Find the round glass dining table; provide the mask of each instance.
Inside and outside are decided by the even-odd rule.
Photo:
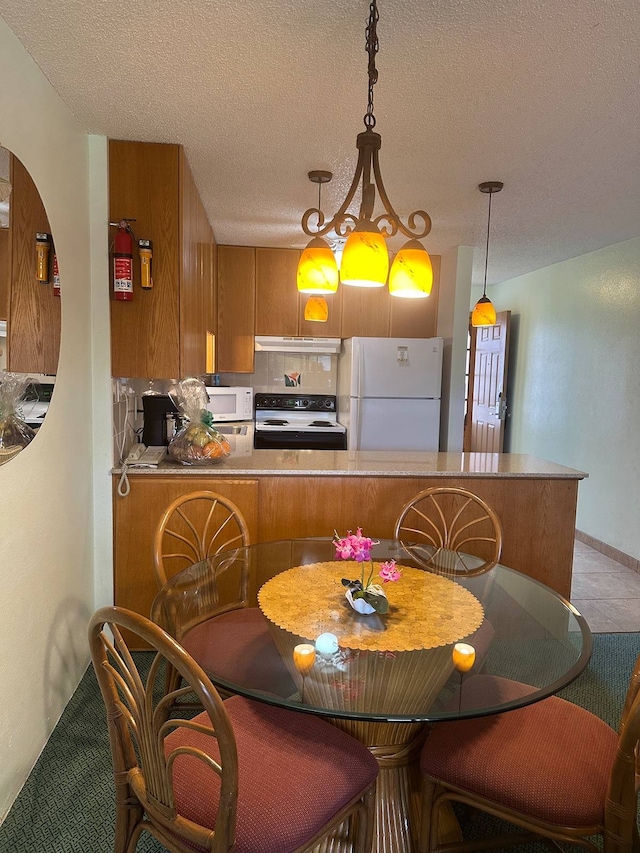
[[[588,664],[593,644],[587,622],[573,606],[548,587],[500,564],[477,576],[424,570],[418,555],[395,540],[382,540],[372,548],[372,565],[337,559],[332,539],[306,538],[262,543],[213,556],[174,575],[153,600],[152,618],[178,639],[220,689],[260,701],[327,718],[369,746],[378,761],[376,853],[415,851],[418,825],[419,753],[431,723],[508,711],[550,696],[575,679]],[[351,609],[342,580],[367,579],[372,571],[372,582],[383,585],[389,605],[387,614],[362,615]],[[402,569],[399,579],[385,584],[379,575],[381,564],[391,559]],[[474,665],[465,673],[456,668],[461,643],[470,647]]]

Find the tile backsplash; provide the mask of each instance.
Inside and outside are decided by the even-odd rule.
[[[312,394],[337,394],[337,354],[280,353],[276,352],[255,352],[255,372],[251,374],[221,374],[221,383],[228,385],[251,386],[255,392],[274,393],[299,390]]]

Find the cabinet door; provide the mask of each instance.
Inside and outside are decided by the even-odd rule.
[[[217,304],[218,308],[217,327],[217,349],[216,372],[252,373],[254,369],[255,303],[255,249],[250,247],[219,246],[217,262],[218,273]]]
[[[213,327],[210,322],[213,284],[211,260],[211,247],[213,243],[213,234],[186,158],[182,151],[180,161],[180,180],[181,244],[182,273],[180,285],[180,357],[182,377],[198,375],[207,372],[207,332],[213,333]]]
[[[177,378],[181,376],[180,353],[179,293],[181,272],[180,254],[179,191],[180,146],[173,145],[110,140],[109,145],[109,189],[111,222],[126,218],[136,219],[132,226],[137,238],[151,239],[153,243],[153,289],[141,290],[139,257],[134,245],[134,299],[128,302],[111,299],[112,376],[158,378]],[[115,230],[111,227],[109,241],[113,241]]]
[[[295,336],[299,334],[298,317],[299,296],[296,284],[297,267],[300,255],[299,250],[289,249],[256,248],[256,316],[255,335]]]
[[[130,475],[130,494],[122,499],[116,492],[117,478],[114,479],[114,524],[115,538],[114,603],[148,617],[157,589],[153,567],[153,539],[156,527],[164,510],[178,496],[193,491],[210,490],[228,498],[238,506],[246,521],[251,542],[257,541],[258,480],[227,480],[199,475],[193,476],[164,476],[157,475]]]
[[[20,161],[11,156],[11,178],[12,188],[10,213],[11,269],[9,296],[8,339],[8,369],[15,372],[53,374],[57,372],[61,324],[60,298],[54,296],[52,284],[42,284],[36,280],[35,267],[35,232],[50,233],[50,226],[38,191],[29,174]]]
[[[437,336],[437,322],[440,270],[440,256],[431,256],[433,272],[433,285],[431,293],[427,298],[419,299],[408,299],[396,297],[390,297],[390,337],[414,337],[425,338]]]
[[[389,337],[390,309],[390,300],[392,299],[386,286],[381,288],[364,288],[340,284],[340,289],[342,293],[342,310],[341,337],[346,338],[355,336],[384,337]]]

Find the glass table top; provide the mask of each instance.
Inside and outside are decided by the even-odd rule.
[[[388,614],[359,615],[348,605],[342,580],[360,578],[362,565],[336,558],[332,540],[310,538],[262,543],[217,555],[175,574],[155,598],[152,616],[180,641],[219,688],[268,703],[338,718],[405,722],[432,721],[483,715],[528,704],[555,693],[578,676],[587,665],[592,647],[589,627],[579,612],[550,588],[501,564],[474,578],[425,570],[396,540],[382,540],[372,549],[374,579],[383,585],[389,601]],[[475,647],[475,663],[469,672],[461,673],[453,667],[453,647],[461,642]],[[384,584],[378,576],[379,563],[392,559],[404,568],[399,580]],[[296,667],[294,649],[301,644],[311,646],[308,672]],[[316,639],[323,634],[333,635],[333,639],[315,649]]]

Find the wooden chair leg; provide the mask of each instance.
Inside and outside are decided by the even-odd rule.
[[[426,853],[433,849],[431,835],[431,824],[434,819],[437,825],[437,814],[433,814],[433,807],[436,790],[435,783],[423,778],[421,786],[421,810],[419,834],[419,847],[420,853]]]

